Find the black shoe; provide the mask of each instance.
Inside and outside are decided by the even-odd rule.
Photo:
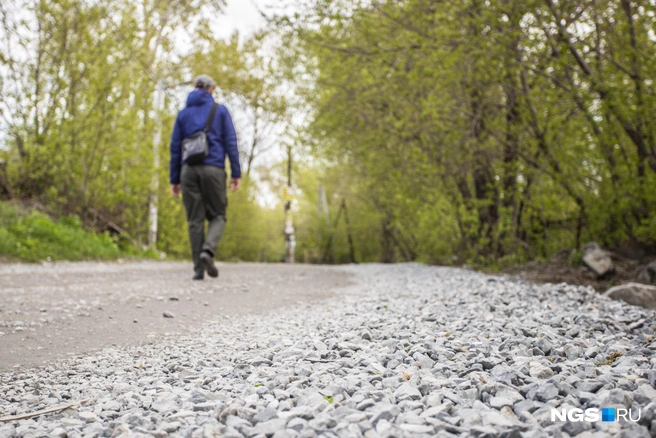
[[[204,278],[204,274],[203,270],[199,270],[201,271],[196,271],[192,279],[195,280],[203,280]]]
[[[218,277],[219,273],[215,265],[211,254],[206,251],[202,251],[200,255],[200,259],[204,265],[207,272],[210,277]]]

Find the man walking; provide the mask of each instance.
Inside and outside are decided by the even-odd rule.
[[[214,81],[207,75],[199,75],[194,82],[195,89],[188,96],[185,108],[179,112],[175,123],[170,146],[170,173],[171,193],[177,197],[181,192],[188,222],[188,229],[194,266],[194,280],[203,280],[205,270],[212,277],[218,277],[218,270],[214,264],[214,256],[225,227],[227,202],[226,187],[225,156],[229,157],[231,169],[230,189],[235,192],[240,186],[240,167],[236,135],[230,114],[223,105],[216,105],[212,96],[215,86]],[[207,151],[196,165],[185,162],[182,148],[183,140],[206,129]],[[206,219],[209,223],[206,237],[204,228]]]

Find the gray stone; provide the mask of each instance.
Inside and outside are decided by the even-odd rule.
[[[161,429],[170,434],[175,432],[179,430],[182,424],[178,421],[174,421],[172,422],[165,422],[160,425]]]
[[[644,406],[641,410],[641,417],[638,423],[648,427],[654,419],[656,415],[656,401],[652,401]]]
[[[517,371],[507,365],[503,364],[499,364],[493,368],[490,372],[490,374],[494,380],[504,383],[507,385],[513,385],[517,383],[517,379],[518,375]]]
[[[537,408],[534,401],[530,400],[523,400],[513,405],[513,410],[515,414],[519,416],[521,412],[526,412],[533,413]]]
[[[197,389],[192,391],[188,400],[192,403],[194,404],[198,404],[203,403],[208,401],[208,399],[207,394],[203,391]]]
[[[398,406],[390,404],[385,404],[376,408],[373,412],[371,419],[371,423],[375,425],[382,420],[391,421],[395,420],[393,419],[400,414],[400,410]]]
[[[498,434],[495,428],[488,426],[473,426],[469,432],[472,437],[481,438],[494,438],[498,436]]]
[[[244,438],[244,434],[243,434],[238,431],[234,429],[228,428],[226,428],[223,432],[223,438]]]
[[[310,427],[316,430],[321,430],[334,428],[337,424],[337,421],[328,414],[320,414],[308,423]]]
[[[242,427],[246,426],[250,427],[251,426],[250,422],[240,417],[233,415],[231,415],[226,418],[225,423],[229,428],[232,428],[239,431]]]
[[[601,404],[602,407],[614,406],[619,405],[619,407],[625,407],[629,408],[631,405],[631,397],[624,391],[617,388],[604,393],[605,397],[602,399]]]
[[[0,438],[14,438],[16,435],[16,431],[14,426],[12,425],[4,425],[0,426]]]
[[[224,436],[225,427],[223,427],[218,423],[214,419],[214,422],[209,422],[204,424],[193,433],[192,438],[197,436],[200,438],[220,438]]]
[[[119,424],[113,431],[111,435],[112,438],[125,437],[125,438],[132,437],[133,435],[131,431],[129,426],[125,424]],[[70,430],[68,434],[70,437]]]
[[[430,358],[426,355],[421,353],[414,353],[413,357],[420,365],[422,369],[430,369],[434,366],[435,362]]]
[[[613,287],[604,293],[605,296],[617,300],[621,300],[629,304],[639,306],[650,309],[656,309],[656,286],[653,286],[636,283],[628,283],[626,284]]]
[[[591,358],[595,357],[600,353],[599,348],[595,347],[591,347],[587,349],[586,348],[584,355],[587,358]]]
[[[78,417],[83,421],[87,423],[91,423],[97,420],[99,418],[92,412],[83,411],[78,413]]]
[[[193,405],[193,411],[196,412],[208,412],[213,411],[216,406],[217,405],[213,402],[206,402],[202,403],[198,403]]]
[[[511,418],[495,410],[489,410],[481,413],[482,422],[484,426],[505,427],[512,427],[518,425],[519,421],[515,418]]]
[[[154,411],[163,414],[169,412],[174,411],[178,408],[177,404],[173,401],[168,399],[158,399],[154,402],[153,402],[150,408]]]
[[[356,409],[363,411],[370,407],[375,406],[376,402],[372,399],[366,399],[356,405]]]
[[[299,432],[308,426],[308,421],[304,419],[300,418],[292,418],[287,424],[287,428]]]
[[[546,356],[550,353],[552,348],[552,344],[547,338],[543,337],[536,343],[536,345]]]
[[[103,402],[102,409],[105,411],[120,411],[121,407],[121,406],[117,401],[113,400],[110,400],[104,403]]]
[[[84,426],[85,422],[79,419],[75,418],[65,417],[60,420],[60,424],[65,428],[80,428]]]
[[[4,415],[14,415],[88,397],[90,402],[73,409],[16,423],[25,438],[40,438],[63,428],[70,438],[114,435],[130,438],[175,436],[193,438],[209,436],[277,438],[356,438],[490,436],[497,438],[597,437],[633,433],[640,436],[656,422],[653,412],[656,378],[656,317],[650,312],[601,297],[589,288],[566,285],[537,285],[511,278],[491,277],[471,271],[413,265],[350,266],[354,279],[347,292],[318,304],[298,304],[267,313],[206,321],[188,335],[175,335],[129,347],[116,347],[87,356],[76,356],[28,373],[19,368],[1,373]],[[553,423],[550,417],[551,407],[600,407],[609,405],[643,409],[639,426]],[[157,294],[179,296],[178,309],[187,301],[231,286],[205,282],[167,291],[165,283],[157,283]],[[598,365],[616,352],[624,354],[609,365]],[[135,300],[146,303],[151,299],[130,288]],[[235,291],[250,280],[236,278]],[[24,320],[19,324],[28,331],[32,326]]]
[[[50,432],[49,437],[56,438],[67,438],[67,433],[65,429],[61,427],[57,427]],[[0,431],[0,436],[2,436],[1,432],[1,428]]]
[[[551,383],[547,383],[540,386],[537,390],[535,395],[537,400],[545,402],[555,399],[558,395],[559,391],[555,385]]]
[[[255,424],[268,421],[277,418],[278,416],[277,410],[272,408],[265,408],[265,409],[259,412],[253,416],[252,420],[253,424]]]
[[[342,350],[348,350],[357,351],[361,349],[360,346],[354,343],[350,342],[343,342],[338,344],[338,347]]]
[[[584,245],[584,251],[583,262],[599,277],[604,275],[613,270],[613,264],[609,252],[602,250],[596,243],[592,242]]]
[[[484,370],[488,370],[492,369],[498,365],[502,364],[502,360],[498,358],[494,357],[485,357],[481,359],[480,359],[479,363],[483,366]]]
[[[250,422],[252,422],[252,419],[257,412],[256,410],[251,408],[246,407],[242,407],[237,410],[237,415],[241,418],[245,419]]]
[[[475,409],[464,408],[457,410],[456,415],[462,419],[464,425],[469,427],[483,424],[481,418],[479,411]]]
[[[238,416],[239,409],[242,406],[236,403],[233,403],[228,406],[222,410],[219,416],[219,421],[223,423],[225,423],[226,419],[230,416]]]
[[[541,364],[538,362],[530,362],[529,366],[530,368],[530,376],[539,379],[546,379],[551,378],[554,374],[553,370],[550,368]]]
[[[277,415],[281,418],[285,418],[289,419],[294,418],[301,418],[307,420],[314,418],[316,410],[306,405],[302,405],[293,408],[288,411],[284,412],[278,412]]]
[[[422,396],[419,390],[414,386],[409,383],[405,383],[398,388],[394,393],[394,395],[398,401],[409,400],[419,400]]]
[[[578,435],[584,432],[592,429],[592,424],[588,422],[584,421],[572,422],[574,421],[567,421],[563,424],[562,431],[568,434],[573,437]]]
[[[510,405],[514,405],[516,403],[524,400],[524,398],[519,392],[515,390],[510,388],[505,387],[503,388],[498,388],[494,396],[506,399],[510,401]]]
[[[286,428],[287,422],[285,419],[280,418],[276,418],[265,422],[259,423],[252,429],[255,434],[262,434],[267,436],[271,436],[277,432]]]
[[[656,401],[656,389],[647,384],[643,384],[638,387],[638,388],[636,392],[636,399],[638,395],[643,397],[643,401],[648,403],[652,401]]]
[[[299,433],[293,430],[289,429],[285,429],[283,430],[279,430],[274,433],[273,438],[295,438],[299,436]]]
[[[256,357],[250,361],[250,364],[255,367],[268,366],[272,365],[272,361],[269,360],[261,357]]]
[[[596,393],[598,390],[604,386],[604,383],[599,381],[586,380],[579,382],[576,386],[577,390],[581,392]]]
[[[623,427],[619,435],[619,438],[651,438],[652,436],[649,430],[644,426],[632,424],[628,424],[624,427]]]
[[[367,415],[365,413],[359,412],[360,413],[356,413],[348,415],[344,417],[344,420],[349,422],[350,423],[359,423],[368,419]]]
[[[148,419],[140,415],[133,414],[129,414],[123,418],[124,423],[133,428],[139,427],[147,429],[150,422]]]
[[[444,404],[432,407],[427,409],[419,415],[422,417],[436,417],[442,414],[451,412],[453,404],[448,403],[444,403]]]
[[[505,406],[512,406],[513,402],[509,399],[501,397],[494,396],[490,398],[489,402],[490,406],[491,406],[496,409],[500,409]]]
[[[636,280],[641,283],[650,284],[656,285],[656,260],[640,268],[636,277]]]
[[[427,434],[429,435],[434,433],[434,427],[426,425],[412,424],[408,424],[406,423],[399,426],[402,431],[413,434]]]

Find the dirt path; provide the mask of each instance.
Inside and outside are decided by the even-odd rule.
[[[349,284],[349,274],[336,268],[303,265],[219,264],[220,278],[194,282],[190,279],[192,273],[188,263],[137,262],[133,263],[61,263],[48,266],[32,265],[0,265],[0,370],[46,365],[50,361],[90,352],[112,345],[125,345],[153,342],[161,335],[183,332],[206,321],[277,308],[299,302],[311,302],[329,297],[335,289]],[[163,317],[165,312],[172,314],[173,318]]]

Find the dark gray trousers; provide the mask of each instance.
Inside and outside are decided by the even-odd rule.
[[[199,271],[204,269],[199,257],[202,250],[208,251],[214,256],[225,227],[227,202],[226,187],[226,173],[224,169],[215,166],[205,165],[183,165],[181,175],[182,195],[187,217],[189,237],[194,265],[194,270]],[[208,221],[207,237],[205,237],[205,220]]]

